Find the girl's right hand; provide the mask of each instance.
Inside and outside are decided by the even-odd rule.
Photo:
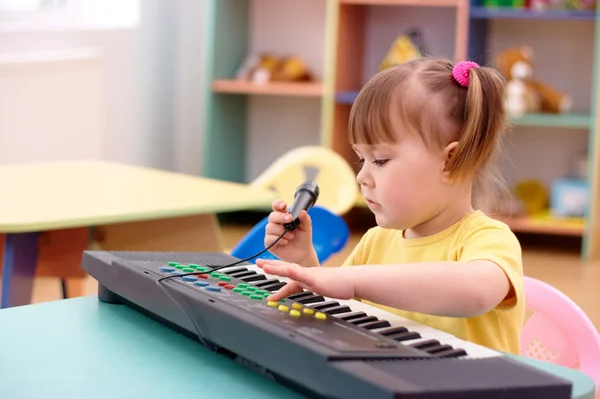
[[[316,265],[308,265],[307,262],[314,262],[316,254],[312,244],[312,229],[310,217],[306,211],[302,210],[299,215],[299,225],[295,230],[287,232],[269,251],[280,259],[287,262],[299,264],[305,266],[318,266]],[[268,218],[268,224],[266,225],[264,242],[265,246],[271,245],[285,230],[284,224],[292,221],[292,216],[287,210],[287,204],[280,200],[275,200],[272,204],[273,213],[272,211]]]

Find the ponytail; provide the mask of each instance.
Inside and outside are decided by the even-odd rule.
[[[466,100],[464,110],[464,122],[458,146],[448,164],[451,175],[460,178],[469,176],[482,169],[494,152],[499,143],[499,137],[505,127],[505,113],[503,108],[504,88],[504,80],[495,70],[486,67],[470,66],[475,63],[468,63],[466,72],[467,80],[454,77],[459,84],[467,88]],[[465,68],[465,63],[458,63],[453,69],[453,76],[457,75],[465,77],[465,74],[461,74],[461,68]]]

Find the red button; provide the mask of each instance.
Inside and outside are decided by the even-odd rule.
[[[228,284],[227,283],[224,287],[224,288],[229,289],[230,289],[230,290],[234,288],[234,285]]]
[[[208,278],[208,275],[204,274],[200,274],[196,276],[199,278],[206,279]]]
[[[222,281],[217,284],[220,286],[222,286],[229,285],[225,282]]]

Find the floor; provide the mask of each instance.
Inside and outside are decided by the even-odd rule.
[[[600,301],[600,291],[597,287],[600,281],[600,261],[590,262],[581,261],[578,250],[578,243],[563,245],[548,241],[529,244],[524,239],[524,266],[526,275],[545,281],[558,288],[575,301],[589,316],[596,327],[600,327],[600,307],[597,306]],[[34,286],[33,302],[40,302],[56,300],[60,298],[60,285],[57,280],[48,278],[38,278]],[[223,226],[226,244],[230,249],[248,230],[251,225],[231,225],[227,224]],[[348,244],[344,250],[330,259],[326,264],[333,265],[340,264],[358,241],[363,230],[358,230],[352,235]],[[93,295],[96,291],[95,281],[91,278],[86,281],[86,294]]]

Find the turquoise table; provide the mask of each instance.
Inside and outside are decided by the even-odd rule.
[[[0,310],[0,399],[70,399],[74,398],[99,399],[141,398],[148,399],[175,398],[179,399],[194,398],[299,399],[304,397],[293,391],[267,379],[222,356],[211,352],[192,340],[124,306],[101,303],[92,296]],[[530,363],[554,373],[563,373],[575,383],[574,398],[593,398],[593,382],[578,372],[537,362]]]

